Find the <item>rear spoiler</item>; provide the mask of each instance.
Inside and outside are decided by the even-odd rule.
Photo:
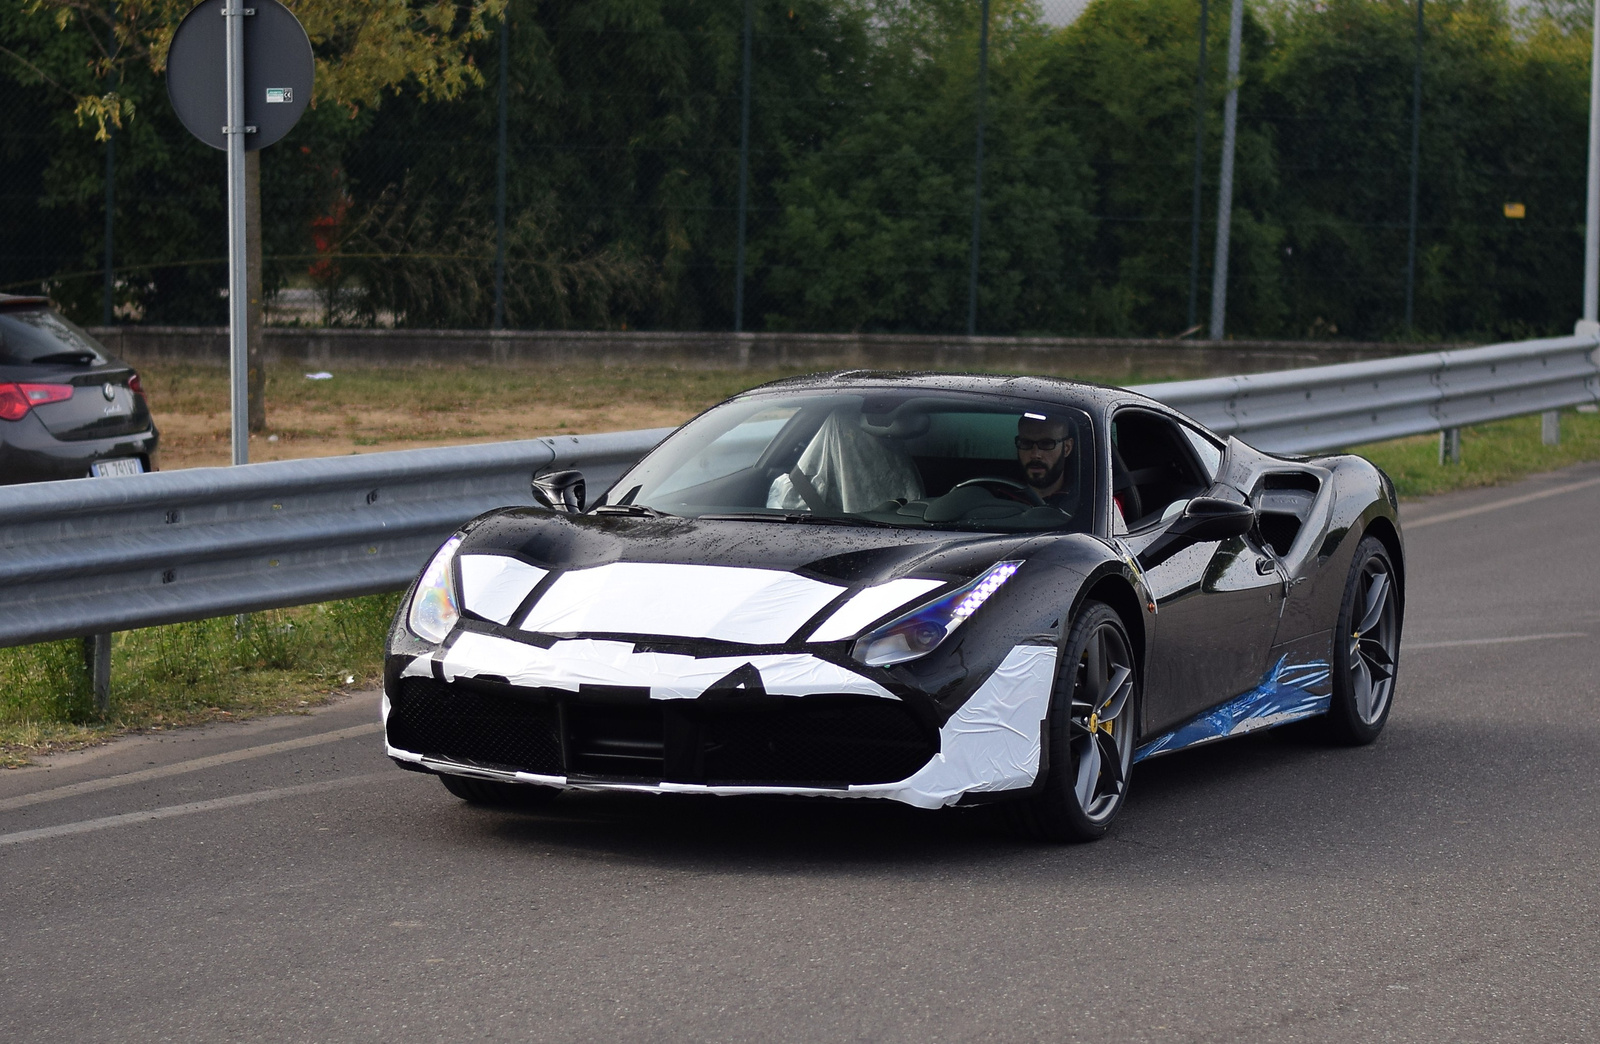
[[[0,294],[0,310],[21,307],[28,307],[49,306],[49,299],[43,296],[31,296]]]

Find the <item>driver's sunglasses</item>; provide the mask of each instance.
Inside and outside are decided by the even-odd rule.
[[[1018,436],[1014,438],[1017,450],[1027,451],[1037,449],[1046,452],[1052,451],[1065,441],[1052,438],[1031,439]]]

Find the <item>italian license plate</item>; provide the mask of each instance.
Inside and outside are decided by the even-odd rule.
[[[134,458],[118,458],[99,461],[92,464],[91,469],[92,476],[99,477],[134,475],[145,472],[141,458]]]

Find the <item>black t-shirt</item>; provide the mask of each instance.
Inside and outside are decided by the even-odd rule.
[[[1040,495],[1045,505],[1062,511],[1070,516],[1075,514],[1079,507],[1079,491],[1075,484],[1069,483],[1057,492],[1048,496]],[[1069,468],[1065,477],[1070,479],[1074,473]],[[1037,494],[1038,490],[1034,487],[1027,485],[1030,491]],[[1026,475],[1024,471],[1022,482],[1027,486]]]

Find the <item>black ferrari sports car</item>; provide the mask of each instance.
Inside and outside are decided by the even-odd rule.
[[[542,800],[568,789],[723,795],[780,794],[890,799],[925,808],[1007,800],[1027,831],[1050,840],[1099,837],[1126,801],[1135,764],[1146,758],[1306,718],[1345,744],[1375,740],[1391,709],[1404,603],[1404,560],[1393,484],[1360,457],[1283,458],[1216,436],[1174,410],[1134,392],[1046,378],[853,372],[784,380],[735,396],[679,428],[588,507],[579,473],[534,476],[537,507],[509,507],[477,517],[444,543],[403,600],[387,646],[383,711],[388,755],[405,768],[437,774],[457,797],[484,803]]]

